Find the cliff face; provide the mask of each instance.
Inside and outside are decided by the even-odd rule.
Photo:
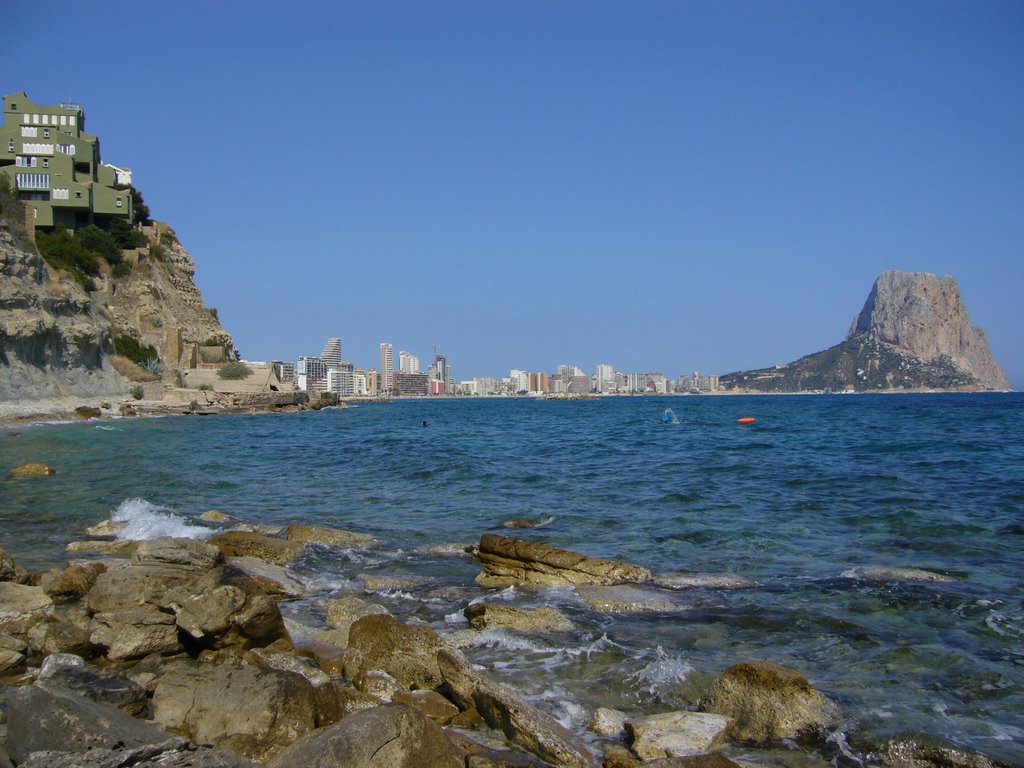
[[[70,278],[57,275],[46,266],[41,257],[22,250],[7,227],[0,222],[0,392],[0,400],[30,400],[57,397],[112,397],[126,394],[129,383],[105,362],[105,357],[113,352],[110,324],[97,310],[86,292]]]
[[[888,271],[877,279],[862,310],[854,320],[844,341],[831,348],[773,368],[727,374],[719,379],[725,388],[765,392],[834,391],[873,391],[897,389],[1009,390],[1008,378],[992,356],[984,331],[971,324],[954,279],[948,276],[940,278],[930,274]]]

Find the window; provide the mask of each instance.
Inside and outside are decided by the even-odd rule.
[[[61,115],[60,118],[60,125],[63,126],[67,125],[67,116],[65,115]]]
[[[75,126],[76,122],[76,116],[72,115],[68,117],[69,125],[74,126]]]
[[[43,161],[43,166],[44,168],[48,168],[49,166],[49,160],[48,158],[44,158]]]
[[[10,109],[11,107],[11,111],[16,111],[17,109],[17,105],[16,103],[12,103]]]
[[[10,140],[9,141],[8,148],[8,152],[14,152],[15,148],[13,139],[12,139]]]
[[[34,127],[22,125],[21,128],[21,137],[38,137],[38,129]]]
[[[48,128],[45,128],[43,132],[43,137],[46,138],[50,138],[50,132]]]
[[[36,167],[37,161],[37,157],[21,156],[17,156],[16,159],[16,167]]]
[[[116,198],[116,208],[117,206],[119,208],[123,206],[122,199],[123,198],[120,197]]]
[[[82,192],[80,191],[76,191],[75,194],[76,199],[78,199],[82,198]]]

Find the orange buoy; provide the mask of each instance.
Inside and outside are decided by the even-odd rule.
[[[740,423],[743,424],[753,423],[757,420],[753,417],[743,417],[736,420]]]

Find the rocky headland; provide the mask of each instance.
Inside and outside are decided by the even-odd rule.
[[[130,766],[220,768],[251,766],[327,768],[544,768],[652,768],[766,766],[824,767],[844,758],[827,738],[843,713],[840,705],[797,670],[766,661],[740,659],[709,681],[694,708],[650,713],[597,708],[586,731],[574,731],[462,654],[466,634],[495,630],[524,634],[571,631],[574,623],[554,609],[516,610],[483,586],[466,585],[480,595],[463,609],[470,628],[445,634],[417,621],[399,621],[367,591],[338,590],[317,593],[287,569],[309,546],[366,549],[379,544],[374,538],[333,527],[244,525],[219,512],[202,517],[225,527],[208,539],[113,540],[122,525],[107,521],[86,531],[91,538],[71,544],[67,567],[28,573],[0,549],[0,766],[67,768]],[[461,554],[481,561],[480,584],[528,589],[574,588],[596,612],[672,611],[672,594],[688,585],[635,566],[495,534],[484,534],[478,546]],[[891,768],[990,768],[999,762],[948,748],[903,742],[882,744],[856,761]],[[315,598],[323,627],[302,624],[281,614],[287,601]],[[394,584],[409,589],[416,580]]]
[[[720,383],[726,390],[756,392],[854,391],[859,392],[928,390],[967,391],[1005,391],[1011,389],[1005,373],[993,357],[984,331],[971,323],[954,277],[892,270],[884,273],[876,280],[861,312],[855,317],[845,339],[836,346],[772,368],[736,372],[721,376]]]

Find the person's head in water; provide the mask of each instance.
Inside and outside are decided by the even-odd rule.
[[[422,423],[422,427],[427,427],[427,425],[428,425],[426,420],[423,420]]]

